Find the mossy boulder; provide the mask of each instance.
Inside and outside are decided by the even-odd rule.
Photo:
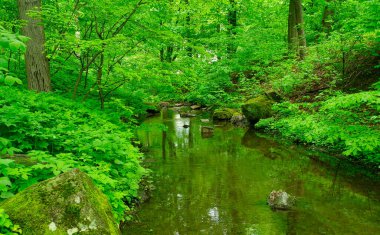
[[[84,234],[120,234],[120,230],[113,216],[111,207],[105,195],[98,189],[87,175],[77,169],[62,174],[56,177],[36,184],[15,195],[15,196],[4,201],[0,205],[10,217],[13,222],[20,225],[24,234],[73,234],[77,233]]]
[[[213,119],[218,120],[230,120],[232,117],[237,111],[233,110],[235,109],[225,108],[215,109],[213,116]]]
[[[264,95],[261,95],[257,97],[249,100],[242,106],[242,109],[243,113],[249,122],[253,125],[257,123],[260,119],[264,118],[268,118],[272,116],[272,112],[271,108],[274,102],[273,100]]]

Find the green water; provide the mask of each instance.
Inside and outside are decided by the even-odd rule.
[[[178,114],[169,111],[160,116],[148,119],[139,133],[142,144],[148,150],[145,161],[147,166],[151,169],[156,190],[152,191],[152,198],[140,206],[133,222],[126,225],[123,229],[123,234],[282,234],[380,234],[380,183],[377,177],[367,175],[365,171],[358,169],[343,161],[315,152],[311,152],[294,145],[282,145],[271,139],[255,132],[226,125],[215,126],[213,137],[201,135],[201,125],[213,126],[213,123],[202,124],[199,117],[191,118],[180,118]],[[282,189],[297,197],[296,209],[289,211],[272,211],[266,204],[267,195],[273,190]],[[183,128],[186,123],[190,128]]]

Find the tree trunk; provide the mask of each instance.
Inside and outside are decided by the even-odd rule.
[[[228,16],[229,30],[230,41],[227,46],[227,52],[229,57],[230,57],[235,53],[237,49],[236,46],[233,41],[236,34],[237,20],[237,13],[236,4],[235,0],[230,0],[230,8],[228,12]]]
[[[44,30],[41,19],[35,16],[31,17],[29,15],[29,11],[41,11],[41,0],[18,0],[19,15],[20,19],[26,21],[27,24],[22,28],[22,33],[31,39],[27,42],[27,48],[25,56],[27,78],[28,82],[28,88],[31,90],[42,91],[46,92],[51,91],[51,85],[49,63],[46,56],[44,47],[45,39]]]
[[[289,6],[288,23],[288,50],[291,52],[293,52],[297,50],[298,46],[298,33],[296,27],[296,26],[295,6],[295,2],[294,0],[290,0]]]
[[[304,27],[303,11],[302,4],[302,0],[290,0],[289,6],[288,27],[288,44],[289,52],[294,52],[294,50],[302,61],[305,58],[306,54],[306,41]]]
[[[185,4],[187,5],[187,9],[188,11],[186,17],[186,35],[187,43],[189,44],[191,41],[190,37],[191,35],[191,28],[190,30],[191,24],[191,18],[189,10],[190,9],[190,5],[189,0],[185,0]],[[187,46],[186,48],[187,54],[190,57],[194,56],[193,55],[192,47],[191,46]]]
[[[303,9],[302,4],[302,0],[295,0],[295,13],[297,25],[296,26],[298,35],[298,39],[299,49],[298,48],[299,57],[302,61],[305,58],[306,54],[306,41],[304,28]]]
[[[99,65],[97,71],[97,76],[98,94],[102,111],[104,108],[105,98],[103,92],[103,86],[102,81],[103,71],[104,59],[104,55],[102,52],[100,55],[100,60]]]
[[[326,1],[326,5],[323,12],[322,24],[323,30],[327,35],[329,35],[332,29],[332,23],[331,21],[334,14],[334,12],[330,5],[333,0],[324,0]]]

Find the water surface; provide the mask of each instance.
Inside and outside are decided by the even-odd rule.
[[[380,234],[380,214],[379,179],[345,162],[323,154],[309,151],[294,145],[283,145],[263,135],[241,128],[235,128],[228,124],[216,125],[212,136],[200,133],[202,126],[213,126],[213,123],[201,123],[201,117],[189,118],[181,118],[176,112],[168,111],[157,117],[148,119],[139,133],[140,140],[147,150],[145,162],[151,170],[156,188],[152,193],[152,198],[140,206],[134,222],[126,225],[123,234],[277,234]],[[297,197],[297,205],[293,211],[272,211],[266,204],[266,199],[271,190],[284,190]]]

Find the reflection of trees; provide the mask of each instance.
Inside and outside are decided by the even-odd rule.
[[[190,119],[189,122],[189,137],[188,137],[189,139],[188,144],[189,142],[188,146],[190,149],[193,148],[194,144],[194,135],[193,131],[194,132],[193,130],[194,128],[192,124],[192,119]]]
[[[248,148],[251,148],[260,151],[264,156],[273,160],[277,158],[278,157],[280,157],[288,155],[289,151],[285,148],[277,143],[276,141],[262,137],[259,136],[253,129],[249,129],[245,134],[241,140],[241,144]]]
[[[167,132],[168,131],[164,130],[162,132],[162,142],[161,146],[162,150],[162,158],[165,159],[166,157],[166,146],[167,136]]]
[[[169,156],[174,157],[177,155],[176,150],[181,149],[186,152],[189,149],[193,148],[194,144],[194,128],[192,124],[192,120],[189,118],[180,118],[179,114],[173,114],[174,118],[169,118],[170,116],[162,114],[162,120],[168,128],[167,132],[162,130],[162,146],[163,158],[166,154],[166,148],[168,144],[169,150]],[[188,128],[184,128],[184,125],[188,125]],[[167,113],[167,111],[164,112]]]
[[[156,180],[158,189],[144,213],[148,214],[147,219],[149,226],[157,228],[153,233],[170,234],[177,231],[181,234],[199,234],[202,229],[204,233],[215,234],[245,234],[248,229],[277,234],[348,234],[367,230],[372,233],[377,228],[374,222],[378,217],[380,209],[376,187],[360,177],[350,175],[353,171],[344,164],[311,159],[305,154],[295,149],[280,145],[253,132],[244,133],[235,129],[227,129],[215,128],[214,138],[202,139],[197,119],[189,120],[190,127],[186,136],[183,127],[169,118],[163,120],[168,130],[164,134],[161,129],[151,130],[147,142],[151,145],[158,162],[154,171],[158,176]],[[296,209],[289,212],[272,212],[265,204],[266,195],[273,189],[282,189],[298,197]],[[160,157],[161,150],[165,153],[166,158],[163,162]],[[162,146],[165,150],[158,149],[157,145]]]
[[[227,176],[225,180],[229,183],[227,183],[228,198],[229,202],[233,205],[237,205],[241,202],[242,192],[240,187],[236,187],[240,185],[236,183],[237,179],[239,179],[239,175],[236,172],[236,167],[239,167],[238,166],[235,161],[235,159],[236,155],[229,155],[227,160],[226,169]],[[238,207],[234,206],[233,206],[229,208],[230,212],[230,216],[232,224],[231,223],[230,233],[233,234],[240,234],[244,232],[243,228],[241,225],[243,220],[242,216],[239,212]],[[229,144],[227,150],[231,149],[231,146],[235,146],[235,144]]]

